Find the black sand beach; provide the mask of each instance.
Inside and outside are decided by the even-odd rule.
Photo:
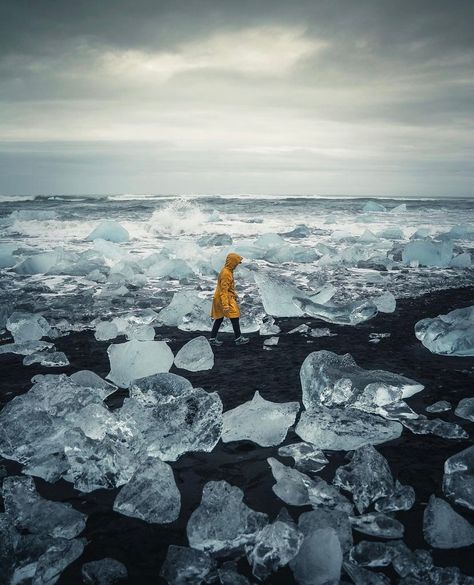
[[[215,349],[215,364],[213,370],[195,373],[171,368],[173,372],[188,378],[194,386],[218,392],[226,410],[250,400],[257,389],[266,400],[278,402],[301,400],[299,369],[306,356],[313,350],[327,349],[340,354],[350,352],[359,365],[368,369],[383,369],[408,376],[424,384],[425,390],[409,399],[407,403],[417,412],[459,423],[472,437],[474,424],[458,418],[451,412],[436,414],[425,413],[425,407],[439,400],[448,400],[455,406],[461,398],[472,396],[474,385],[474,357],[445,357],[432,354],[415,338],[413,330],[416,321],[473,304],[474,286],[437,292],[413,299],[400,299],[394,314],[380,314],[376,318],[358,326],[329,326],[335,337],[313,338],[287,332],[303,322],[322,328],[328,324],[312,319],[276,319],[282,330],[278,346],[267,350],[262,349],[263,338],[252,334],[249,346],[234,347],[231,334],[223,334],[224,346]],[[64,481],[51,485],[39,479],[34,479],[40,494],[49,499],[68,502],[88,516],[86,529],[82,535],[88,542],[83,555],[64,572],[58,584],[81,584],[80,568],[84,562],[109,557],[123,561],[129,572],[129,583],[135,585],[162,583],[159,574],[169,544],[187,545],[186,525],[191,513],[199,504],[203,486],[207,481],[224,479],[243,489],[245,502],[253,509],[268,513],[272,520],[285,504],[272,492],[273,478],[265,458],[277,455],[278,447],[263,448],[249,442],[224,443],[220,442],[212,453],[187,454],[171,465],[182,497],[182,507],[179,519],[170,525],[153,525],[112,512],[112,506],[117,490],[80,494]],[[444,460],[472,444],[471,440],[448,440],[428,435],[415,435],[406,429],[399,439],[376,447],[389,461],[394,477],[415,488],[416,502],[412,510],[395,514],[405,527],[404,541],[411,548],[429,548],[422,535],[423,511],[430,494],[440,495]],[[2,375],[0,402],[2,406],[16,395],[28,391],[35,373],[69,373],[88,368],[104,378],[109,370],[107,352],[108,342],[97,342],[91,331],[59,338],[55,343],[58,350],[65,352],[70,361],[70,367],[58,369],[22,365],[22,357],[10,354],[0,356]],[[465,575],[474,575],[474,556],[471,548],[453,550],[432,550],[436,566],[458,566]],[[197,333],[159,327],[156,339],[167,338],[174,353]],[[331,463],[319,474],[326,480],[331,480],[337,467],[344,463],[345,452],[326,452]],[[291,585],[295,582],[289,568],[284,568],[264,582],[278,585]],[[16,463],[0,459],[1,474],[19,474],[22,468]],[[119,391],[107,400],[111,408],[120,404],[127,391]],[[377,344],[369,343],[369,333],[391,333]],[[308,508],[286,506],[295,519]],[[241,560],[238,565],[241,572],[251,578],[247,561]],[[461,514],[473,523],[474,515],[463,507]],[[299,441],[291,429],[284,443]],[[372,539],[354,531],[355,541]],[[395,579],[388,569],[385,573]]]

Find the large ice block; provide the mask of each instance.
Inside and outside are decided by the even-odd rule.
[[[196,371],[211,370],[214,365],[214,355],[211,347],[206,337],[204,336],[199,336],[186,343],[177,353],[174,359],[174,363],[177,368],[184,369],[195,372]]]
[[[423,531],[425,540],[434,548],[450,549],[471,546],[474,542],[474,526],[469,523],[466,519],[459,514],[445,501],[432,495],[424,512],[423,523]]]
[[[352,302],[344,305],[332,306],[319,304],[304,296],[300,295],[292,297],[294,304],[300,309],[301,313],[323,320],[330,323],[348,325],[356,325],[366,321],[376,316],[378,310],[375,304],[371,301],[364,300]]]
[[[172,365],[174,357],[172,352],[168,345],[163,341],[141,341],[134,340],[119,344],[114,344],[110,345],[107,351],[109,357],[111,368],[107,378],[122,388],[127,388],[135,380],[161,372],[168,372]]]
[[[402,259],[405,264],[410,265],[433,267],[446,267],[450,264],[453,254],[453,247],[451,243],[447,242],[437,242],[426,239],[424,240],[413,240],[406,245],[402,252]]]
[[[100,239],[116,243],[128,242],[130,238],[128,231],[121,225],[117,222],[112,220],[106,220],[101,223],[87,236],[87,240],[96,240]]]
[[[474,356],[474,306],[468,307],[454,310],[444,315],[440,315],[434,318],[428,318],[418,321],[415,326],[415,335],[423,344],[428,349],[433,353],[444,355],[463,356]]]
[[[443,490],[447,497],[456,503],[469,509],[474,510],[474,445],[446,459],[444,466]]]

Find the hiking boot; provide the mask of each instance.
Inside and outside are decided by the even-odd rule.
[[[220,346],[224,343],[223,342],[215,338],[210,338],[209,340],[209,344],[215,346]]]
[[[235,340],[235,344],[237,345],[241,345],[246,344],[249,342],[249,338],[243,337],[242,335],[236,339]]]

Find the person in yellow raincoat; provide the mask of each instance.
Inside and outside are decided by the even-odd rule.
[[[214,321],[211,334],[209,341],[212,345],[222,345],[222,342],[217,339],[217,334],[225,316],[229,318],[232,324],[235,338],[235,344],[240,345],[248,343],[249,339],[241,335],[239,319],[240,315],[240,309],[237,300],[237,295],[235,291],[234,270],[243,260],[242,256],[235,253],[229,253],[226,258],[225,266],[222,269],[219,274],[212,304],[211,316]]]

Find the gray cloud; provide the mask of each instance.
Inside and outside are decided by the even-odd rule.
[[[273,1],[184,1],[128,0],[57,2],[50,0],[6,0],[0,11],[0,193],[57,191],[66,192],[181,191],[191,192],[275,191],[350,193],[354,188],[353,175],[357,175],[357,193],[402,194],[415,191],[428,195],[471,195],[474,70],[473,1],[407,0],[331,0],[285,2]]]

